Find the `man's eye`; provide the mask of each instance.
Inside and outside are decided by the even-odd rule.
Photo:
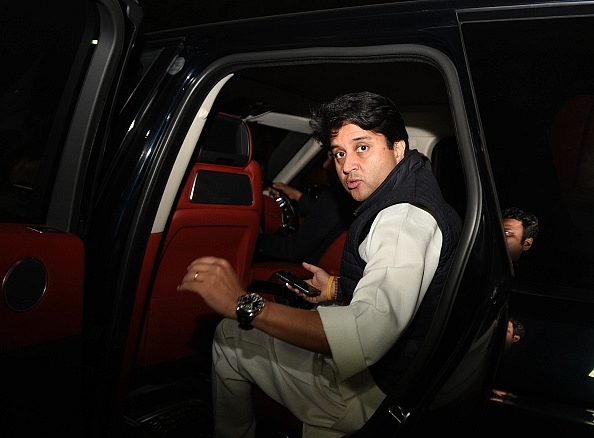
[[[343,153],[345,152],[336,152],[334,155],[335,158],[338,159],[343,158],[345,154]]]
[[[366,145],[361,145],[357,147],[358,151],[366,151],[368,148],[368,146]]]
[[[506,231],[508,230],[504,231],[505,235],[508,236],[512,235],[512,232],[510,231]]]

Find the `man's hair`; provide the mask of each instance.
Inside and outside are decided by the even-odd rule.
[[[517,335],[521,338],[523,338],[524,337],[526,333],[524,325],[521,322],[515,318],[510,316],[508,319],[512,324],[513,328],[513,335]]]
[[[339,96],[328,102],[323,103],[313,110],[310,125],[312,129],[314,138],[321,143],[323,147],[330,148],[331,139],[336,136],[339,129],[346,124],[352,123],[365,130],[386,136],[389,149],[393,149],[393,144],[400,140],[404,140],[406,144],[405,150],[409,149],[408,134],[403,119],[392,100],[384,96],[368,92],[358,92]]]
[[[534,239],[538,236],[539,230],[539,226],[537,217],[533,214],[516,207],[511,207],[506,209],[502,213],[502,218],[504,219],[508,218],[517,220],[522,222],[523,232],[522,241],[530,237]]]

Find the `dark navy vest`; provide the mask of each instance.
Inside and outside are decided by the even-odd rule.
[[[443,198],[436,180],[431,171],[426,165],[421,154],[415,150],[410,150],[382,184],[355,211],[356,218],[349,229],[342,256],[338,300],[346,303],[350,302],[355,287],[362,275],[365,265],[359,254],[358,247],[365,238],[376,215],[385,208],[400,203],[409,203],[425,210],[434,216],[443,235],[443,240],[438,267],[418,310],[410,325],[391,349],[376,363],[369,367],[374,379],[382,391],[387,394],[394,386],[414,357],[427,333],[436,310],[444,283],[460,236],[462,224],[458,214]]]

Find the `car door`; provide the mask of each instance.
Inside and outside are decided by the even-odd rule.
[[[104,134],[108,129],[119,79],[140,19],[140,8],[135,1],[97,0],[60,0],[51,2],[39,1],[14,3],[2,13],[0,20],[3,34],[0,44],[4,68],[0,74],[0,270],[2,301],[0,305],[0,359],[3,371],[0,386],[0,433],[4,436],[22,435],[32,432],[63,432],[76,437],[81,422],[79,414],[81,382],[83,311],[85,272],[84,218],[92,197],[96,172],[101,163]]]
[[[594,281],[591,273],[594,260],[594,185],[594,117],[594,10],[591,5],[572,4],[533,8],[501,8],[497,10],[461,11],[459,15],[469,68],[475,91],[501,208],[515,207],[537,215],[540,229],[532,247],[513,263],[515,282],[509,298],[508,314],[523,324],[522,338],[504,353],[497,374],[492,402],[502,433],[509,433],[510,423],[526,422],[534,433],[591,436],[594,401],[593,357],[594,327]]]

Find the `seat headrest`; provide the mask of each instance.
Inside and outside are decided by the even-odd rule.
[[[456,209],[460,217],[464,218],[466,207],[466,189],[463,169],[456,138],[453,135],[442,139],[434,146],[431,159],[433,172],[442,192],[443,197],[450,205]]]
[[[222,113],[218,113],[208,119],[198,142],[195,160],[197,162],[227,165],[237,167],[243,167],[250,161],[251,155],[251,134],[247,123],[239,117]]]

